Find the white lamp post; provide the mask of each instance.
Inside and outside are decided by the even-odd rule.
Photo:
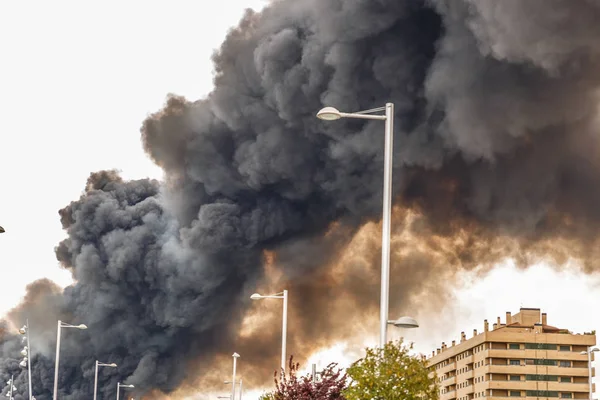
[[[239,400],[242,400],[242,379],[240,379],[239,382],[239,392],[240,390],[239,396]],[[224,384],[232,384],[232,382],[228,381],[224,381]],[[228,398],[229,398],[229,396],[225,397]]]
[[[232,354],[233,359],[233,363],[232,384],[232,392],[231,399],[234,400],[235,400],[235,390],[236,372],[237,360],[240,356],[239,354],[234,352],[233,356]]]
[[[287,320],[288,298],[288,291],[283,289],[283,292],[272,295],[261,295],[257,293],[252,294],[250,299],[256,300],[270,298],[279,299],[283,299],[283,306],[282,329],[282,338],[281,361],[281,370],[282,377],[285,373],[286,361],[286,355],[287,333]]]
[[[87,329],[87,326],[83,324],[78,325],[74,325],[68,324],[58,320],[57,327],[57,336],[56,353],[55,368],[54,385],[53,396],[53,400],[57,400],[58,386],[58,380],[59,362],[60,350],[61,328],[73,328],[83,330]]]
[[[23,368],[27,367],[28,371],[28,382],[29,396],[29,400],[33,400],[32,389],[31,364],[31,351],[29,333],[29,329],[28,318],[25,325],[19,330],[19,334],[25,335],[26,342],[26,346],[24,348],[21,352],[24,358],[19,365]]]
[[[14,400],[13,395],[13,391],[16,391],[17,389],[14,385],[14,375],[11,375],[11,377],[9,381],[7,381],[7,385],[9,385],[9,391],[6,396],[10,399],[8,400]]]
[[[97,400],[97,395],[98,375],[98,367],[109,367],[116,368],[118,364],[112,363],[108,364],[106,363],[102,363],[97,360],[96,359],[95,366],[95,372],[94,387],[94,391],[93,400]]]
[[[120,394],[120,388],[133,388],[136,386],[132,385],[122,384],[119,382],[117,384],[117,400],[119,400]]]
[[[591,346],[587,348],[587,351],[583,351],[579,354],[583,355],[587,354],[588,358],[588,369],[589,391],[589,399],[592,400],[593,396],[593,392],[592,373],[592,367],[591,363],[592,363],[591,357],[591,353],[600,351],[598,348],[592,348]]]
[[[392,175],[393,153],[393,127],[394,105],[388,102],[385,107],[381,107],[353,113],[349,113],[341,112],[335,108],[331,107],[325,107],[316,114],[319,119],[330,121],[342,118],[352,118],[385,121],[384,167],[383,206],[382,231],[381,293],[380,304],[380,347],[384,347],[387,342],[387,332],[389,305],[390,244],[391,226],[392,196]],[[373,115],[375,112],[385,111],[385,115]]]

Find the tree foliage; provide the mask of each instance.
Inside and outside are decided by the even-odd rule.
[[[367,348],[365,357],[353,363],[346,373],[351,381],[348,388],[344,390],[343,394],[347,400],[438,400],[439,396],[438,388],[434,377],[430,377],[426,362],[419,357],[411,356],[408,347],[403,345],[402,341],[388,343],[384,348]]]
[[[275,391],[270,393],[263,394],[259,400],[344,400],[342,392],[346,387],[346,375],[339,369],[335,363],[330,364],[320,372],[317,380],[314,383],[311,374],[307,374],[303,376],[299,376],[299,363],[293,363],[293,357],[290,357],[288,373],[279,380],[278,373],[275,373]]]

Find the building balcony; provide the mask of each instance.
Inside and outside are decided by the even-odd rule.
[[[543,390],[565,392],[582,392],[586,393],[589,391],[589,387],[587,383],[564,383],[558,382],[536,381],[507,381],[494,380],[486,382],[489,389],[512,390],[516,391],[520,390],[524,391],[529,390]]]
[[[486,373],[516,375],[533,374],[539,374],[563,376],[584,377],[588,377],[589,372],[587,368],[564,367],[552,366],[528,365],[514,366],[516,365],[488,365],[486,366],[474,369],[479,374]],[[593,376],[595,376],[594,369],[592,367]]]
[[[523,349],[519,350],[499,349],[489,349],[484,356],[494,358],[517,359],[538,359],[545,358],[543,359],[563,360],[580,361],[587,362],[587,355],[582,355],[576,352],[552,350],[543,350]]]
[[[439,376],[443,375],[448,372],[456,369],[456,362],[449,362],[448,365],[445,366],[437,370],[436,371],[438,375]]]

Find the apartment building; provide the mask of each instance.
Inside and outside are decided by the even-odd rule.
[[[440,400],[469,400],[483,398],[494,400],[509,397],[590,399],[589,375],[594,376],[594,368],[588,369],[588,353],[580,354],[596,344],[595,332],[576,334],[548,325],[547,315],[536,308],[522,308],[515,316],[507,311],[505,323],[499,317],[490,330],[488,320],[484,321],[483,332],[479,333],[475,329],[472,337],[468,339],[463,331],[459,343],[453,340],[450,345],[443,343],[428,359],[428,363],[440,386]]]

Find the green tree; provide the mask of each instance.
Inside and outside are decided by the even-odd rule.
[[[347,400],[439,400],[439,393],[435,378],[431,376],[425,361],[409,354],[409,348],[399,341],[397,342],[390,342],[383,348],[367,348],[365,357],[352,364],[347,370],[347,374],[351,381],[349,387],[342,392]]]

